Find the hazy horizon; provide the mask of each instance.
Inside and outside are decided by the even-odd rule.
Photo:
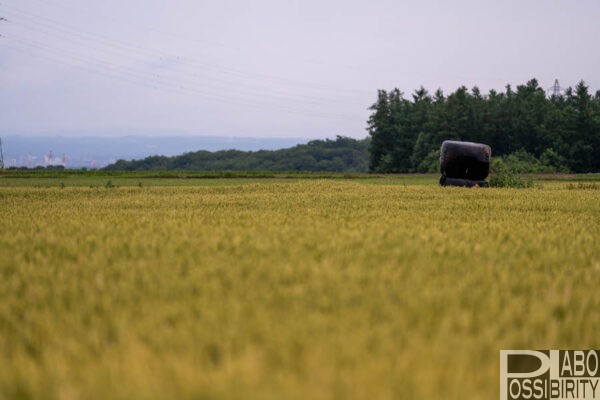
[[[60,165],[70,168],[101,168],[120,159],[128,160],[141,159],[150,156],[174,156],[202,150],[208,151],[231,150],[251,151],[266,150],[275,150],[292,147],[299,144],[307,143],[310,139],[302,138],[202,136],[161,136],[133,135],[111,136],[68,136],[54,135],[36,136],[10,134],[1,136],[6,167],[30,167]]]

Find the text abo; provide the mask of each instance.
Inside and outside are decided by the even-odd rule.
[[[600,350],[501,350],[500,355],[500,400],[515,399],[600,399],[600,371],[599,364]]]

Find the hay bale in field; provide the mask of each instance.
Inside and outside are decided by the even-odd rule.
[[[491,156],[491,148],[487,145],[478,143],[454,141],[443,141],[440,153],[440,168],[442,174],[452,178],[475,180],[484,180],[488,175]]]
[[[462,186],[472,187],[473,186],[487,186],[486,179],[489,173],[491,154],[491,150],[490,146],[484,144],[478,143],[454,141],[443,141],[440,153],[440,171],[442,174],[441,185]]]

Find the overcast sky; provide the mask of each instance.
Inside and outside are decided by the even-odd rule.
[[[583,78],[594,91],[600,88],[600,0],[536,1],[504,1],[298,0],[216,0],[0,0],[0,39],[0,133],[67,133],[71,135],[178,134],[269,137],[332,137],[337,134],[364,138],[369,105],[374,101],[377,89],[399,88],[408,95],[422,85],[432,92],[440,86],[447,93],[460,86],[501,89],[508,83],[518,85],[535,76],[546,89],[558,78],[562,86],[571,86]]]

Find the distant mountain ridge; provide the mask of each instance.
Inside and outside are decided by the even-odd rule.
[[[130,161],[120,160],[104,168],[106,170],[121,170],[125,171],[146,170],[177,170],[200,171],[327,171],[350,172],[368,172],[370,138],[359,140],[347,137],[337,136],[335,140],[315,140],[289,148],[274,150],[244,151],[237,150],[205,151],[188,152],[178,156],[169,157],[165,156],[152,156],[139,160]]]

